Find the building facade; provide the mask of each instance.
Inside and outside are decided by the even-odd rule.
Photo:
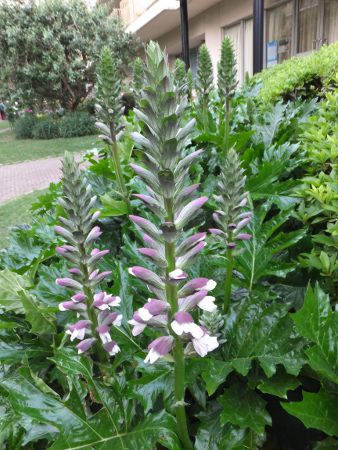
[[[320,48],[323,44],[338,41],[338,0],[265,0],[264,11],[264,66],[271,66],[295,55],[303,55]],[[224,36],[228,35],[233,41],[237,58],[239,82],[242,82],[246,72],[252,75],[253,57],[253,0],[188,0],[189,28],[191,66],[193,73],[196,69],[198,48],[203,42],[207,45],[211,54],[215,72],[218,62],[221,42]],[[142,41],[157,40],[161,46],[166,48],[170,56],[175,57],[180,55],[181,49],[180,26],[180,0],[120,0],[118,11],[128,31],[136,33]]]

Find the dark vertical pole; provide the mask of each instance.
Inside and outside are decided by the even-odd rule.
[[[186,65],[187,70],[190,66],[189,47],[189,38],[188,19],[187,0],[180,0],[180,8],[181,28],[181,32],[182,54],[182,58]]]
[[[260,72],[263,68],[264,31],[264,0],[253,0],[253,74]]]

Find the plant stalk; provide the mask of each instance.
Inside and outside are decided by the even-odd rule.
[[[225,156],[229,150],[229,146],[230,130],[230,98],[228,97],[226,97],[225,108],[225,138],[224,142],[225,148]]]
[[[231,249],[228,249],[227,254],[227,261],[228,259],[227,266],[226,275],[224,289],[224,313],[227,313],[230,305],[231,290],[232,278],[232,274],[234,266],[234,260],[233,253]]]
[[[177,422],[177,429],[178,435],[184,450],[194,450],[189,436],[185,406],[185,362],[182,342],[178,336],[174,335],[175,341],[175,345],[173,353],[174,358],[175,406],[175,410]],[[175,242],[165,242],[165,255],[167,263],[166,276],[166,292],[167,300],[170,305],[170,322],[172,317],[178,310],[177,288],[175,283],[171,282],[169,278],[169,273],[175,269]],[[173,222],[174,217],[173,210],[173,203],[172,199],[165,199],[165,203],[167,215],[167,221]]]
[[[124,180],[123,173],[119,158],[116,139],[115,132],[113,124],[110,124],[111,137],[112,141],[111,148],[111,152],[115,171],[116,179],[120,193],[123,199],[127,205],[128,213],[132,212],[131,211],[130,202],[127,188]]]

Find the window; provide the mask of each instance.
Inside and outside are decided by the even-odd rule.
[[[267,11],[266,16],[266,56],[267,66],[269,66],[281,62],[286,59],[291,57],[292,39],[293,8],[293,2],[290,1]]]
[[[308,52],[316,48],[319,20],[318,22],[319,15],[318,0],[299,0],[298,17],[298,43],[297,45],[298,53]]]
[[[245,73],[248,73],[251,77],[253,70],[253,23],[252,19],[246,19],[236,24],[231,26],[224,29],[224,36],[228,36],[232,40],[237,64],[237,77],[240,84],[244,82]]]
[[[266,11],[266,65],[269,66],[280,62],[294,55],[306,53],[318,49],[325,43],[332,43],[338,41],[338,0],[290,0],[282,3],[277,6],[273,6]]]

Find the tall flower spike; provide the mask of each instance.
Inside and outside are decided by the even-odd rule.
[[[230,123],[230,118],[231,100],[235,93],[238,82],[237,81],[237,75],[236,60],[232,41],[227,35],[222,42],[221,51],[221,57],[218,66],[218,92],[221,104],[220,115],[220,124],[221,126],[222,111],[222,107],[225,103],[225,117],[224,140],[224,155],[229,149]]]
[[[123,107],[121,97],[121,75],[118,68],[118,61],[114,59],[109,48],[105,47],[101,53],[97,74],[97,93],[96,97],[97,103],[96,108],[98,121],[95,123],[101,133],[100,138],[109,144],[111,151],[118,190],[120,195],[126,203],[129,209],[129,202],[128,191],[125,184],[118,151],[118,137],[122,129],[121,122]]]
[[[246,178],[238,156],[235,150],[232,147],[227,154],[221,167],[222,168],[218,185],[218,190],[219,194],[214,196],[219,208],[214,214],[213,217],[218,227],[208,230],[213,234],[222,242],[227,249],[227,271],[225,283],[224,304],[224,311],[226,312],[229,305],[231,290],[231,282],[234,258],[238,241],[251,239],[251,235],[244,232],[245,226],[250,222],[252,213],[245,208],[248,200],[248,194],[245,190],[245,184]]]
[[[208,104],[209,96],[213,88],[213,68],[211,59],[209,51],[206,45],[202,44],[199,49],[198,54],[197,80],[196,83],[196,90],[199,96],[199,100],[203,107],[207,108]]]
[[[141,59],[142,58],[137,57],[135,60],[133,68],[133,89],[135,93],[136,96],[138,97],[141,90],[143,86],[144,80],[144,74],[143,63]]]
[[[132,136],[135,142],[143,151],[145,167],[133,166],[134,170],[147,186],[148,190],[147,195],[137,195],[157,217],[158,227],[136,215],[130,218],[138,228],[144,232],[143,239],[148,248],[142,247],[140,253],[148,258],[157,266],[156,273],[141,267],[131,267],[130,274],[142,280],[153,294],[153,298],[135,313],[130,323],[133,327],[133,334],[138,335],[147,327],[158,329],[162,334],[149,345],[149,353],[145,361],[151,363],[172,352],[175,366],[175,406],[177,418],[178,433],[184,449],[192,449],[187,427],[184,403],[184,350],[190,342],[196,353],[205,356],[206,352],[217,347],[217,339],[205,337],[205,331],[194,321],[193,314],[197,308],[215,310],[214,297],[209,296],[209,291],[215,287],[215,283],[204,278],[188,281],[186,270],[204,246],[205,233],[192,234],[187,228],[191,219],[198,215],[207,198],[203,197],[195,199],[192,197],[198,186],[189,184],[189,169],[192,161],[200,155],[201,151],[185,152],[196,121],[184,122],[184,117],[187,106],[187,96],[182,96],[181,87],[177,86],[170,72],[166,55],[162,53],[158,44],[151,42],[147,48],[147,57],[145,67],[145,78],[146,84],[141,94],[140,110],[135,109],[135,115],[143,123],[142,134],[133,132]]]
[[[94,243],[101,234],[100,228],[94,225],[98,217],[98,212],[92,214],[91,210],[94,206],[96,199],[92,194],[92,189],[71,154],[66,153],[63,163],[63,198],[59,200],[67,214],[67,218],[60,218],[64,227],[56,226],[56,232],[62,236],[66,244],[57,248],[57,253],[71,262],[72,266],[69,270],[70,277],[57,279],[56,283],[69,289],[73,294],[69,301],[60,303],[59,307],[60,311],[76,311],[78,316],[77,322],[69,325],[66,333],[71,335],[71,341],[76,339],[80,341],[76,346],[80,354],[87,351],[96,343],[101,342],[102,348],[110,355],[116,354],[120,349],[111,338],[110,331],[111,326],[119,326],[122,316],[117,313],[108,314],[110,309],[120,305],[120,297],[114,297],[98,290],[100,281],[109,276],[111,272],[100,272],[95,267],[96,263],[107,254],[108,250],[93,249]]]
[[[178,58],[175,61],[175,83],[176,87],[182,94],[183,95],[189,95],[190,91],[190,86],[191,82],[189,80],[189,74],[188,76],[189,71],[187,71],[185,63],[182,59]]]

